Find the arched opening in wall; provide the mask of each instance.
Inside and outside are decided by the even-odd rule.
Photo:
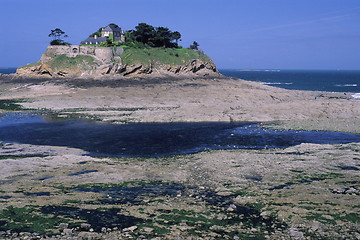
[[[77,48],[73,48],[72,51],[73,53],[77,54],[78,53],[78,49]]]

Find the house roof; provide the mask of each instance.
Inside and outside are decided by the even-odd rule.
[[[82,42],[87,42],[89,44],[94,44],[104,42],[108,39],[105,37],[98,37],[96,38],[92,37],[88,37],[87,39]]]
[[[122,32],[122,29],[119,27],[115,27],[114,25],[110,25],[110,24],[108,25],[101,30],[103,31],[107,31],[118,32]]]

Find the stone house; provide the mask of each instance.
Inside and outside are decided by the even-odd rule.
[[[101,28],[101,37],[99,37],[96,35],[93,36],[95,37],[88,37],[86,40],[82,41],[82,44],[99,44],[107,41],[110,37],[113,42],[124,42],[125,40],[125,32],[121,28],[114,24],[110,24],[105,27]]]

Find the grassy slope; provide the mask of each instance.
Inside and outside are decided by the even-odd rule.
[[[53,70],[68,69],[76,69],[89,70],[97,63],[95,63],[93,58],[89,56],[81,56],[73,57],[68,57],[65,55],[57,55],[59,56],[55,56],[48,62],[45,63],[50,66]],[[41,62],[35,62],[37,63],[33,63],[23,66],[19,67],[21,68],[28,67],[33,67],[41,65]]]
[[[53,69],[81,69],[88,70],[92,68],[92,67],[95,63],[93,58],[89,56],[79,56],[72,58],[68,57],[64,55],[58,55],[60,56],[56,56],[47,64]]]
[[[141,64],[146,66],[153,65],[160,65],[165,64],[177,66],[186,64],[190,63],[193,59],[199,59],[208,62],[212,62],[212,60],[207,56],[190,49],[173,49],[151,48],[143,49],[137,48],[133,48],[125,47],[124,50],[125,50],[121,57],[123,64]]]

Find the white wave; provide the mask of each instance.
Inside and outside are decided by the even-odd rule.
[[[262,82],[262,84],[267,85],[291,85],[294,83],[288,82],[288,83],[274,82]]]
[[[279,72],[282,70],[274,69],[263,70],[259,69],[239,69],[235,71],[246,72]]]
[[[352,97],[356,99],[360,99],[360,93],[355,93],[357,94],[353,94]]]
[[[337,84],[334,86],[341,87],[356,87],[359,85],[355,84]]]

